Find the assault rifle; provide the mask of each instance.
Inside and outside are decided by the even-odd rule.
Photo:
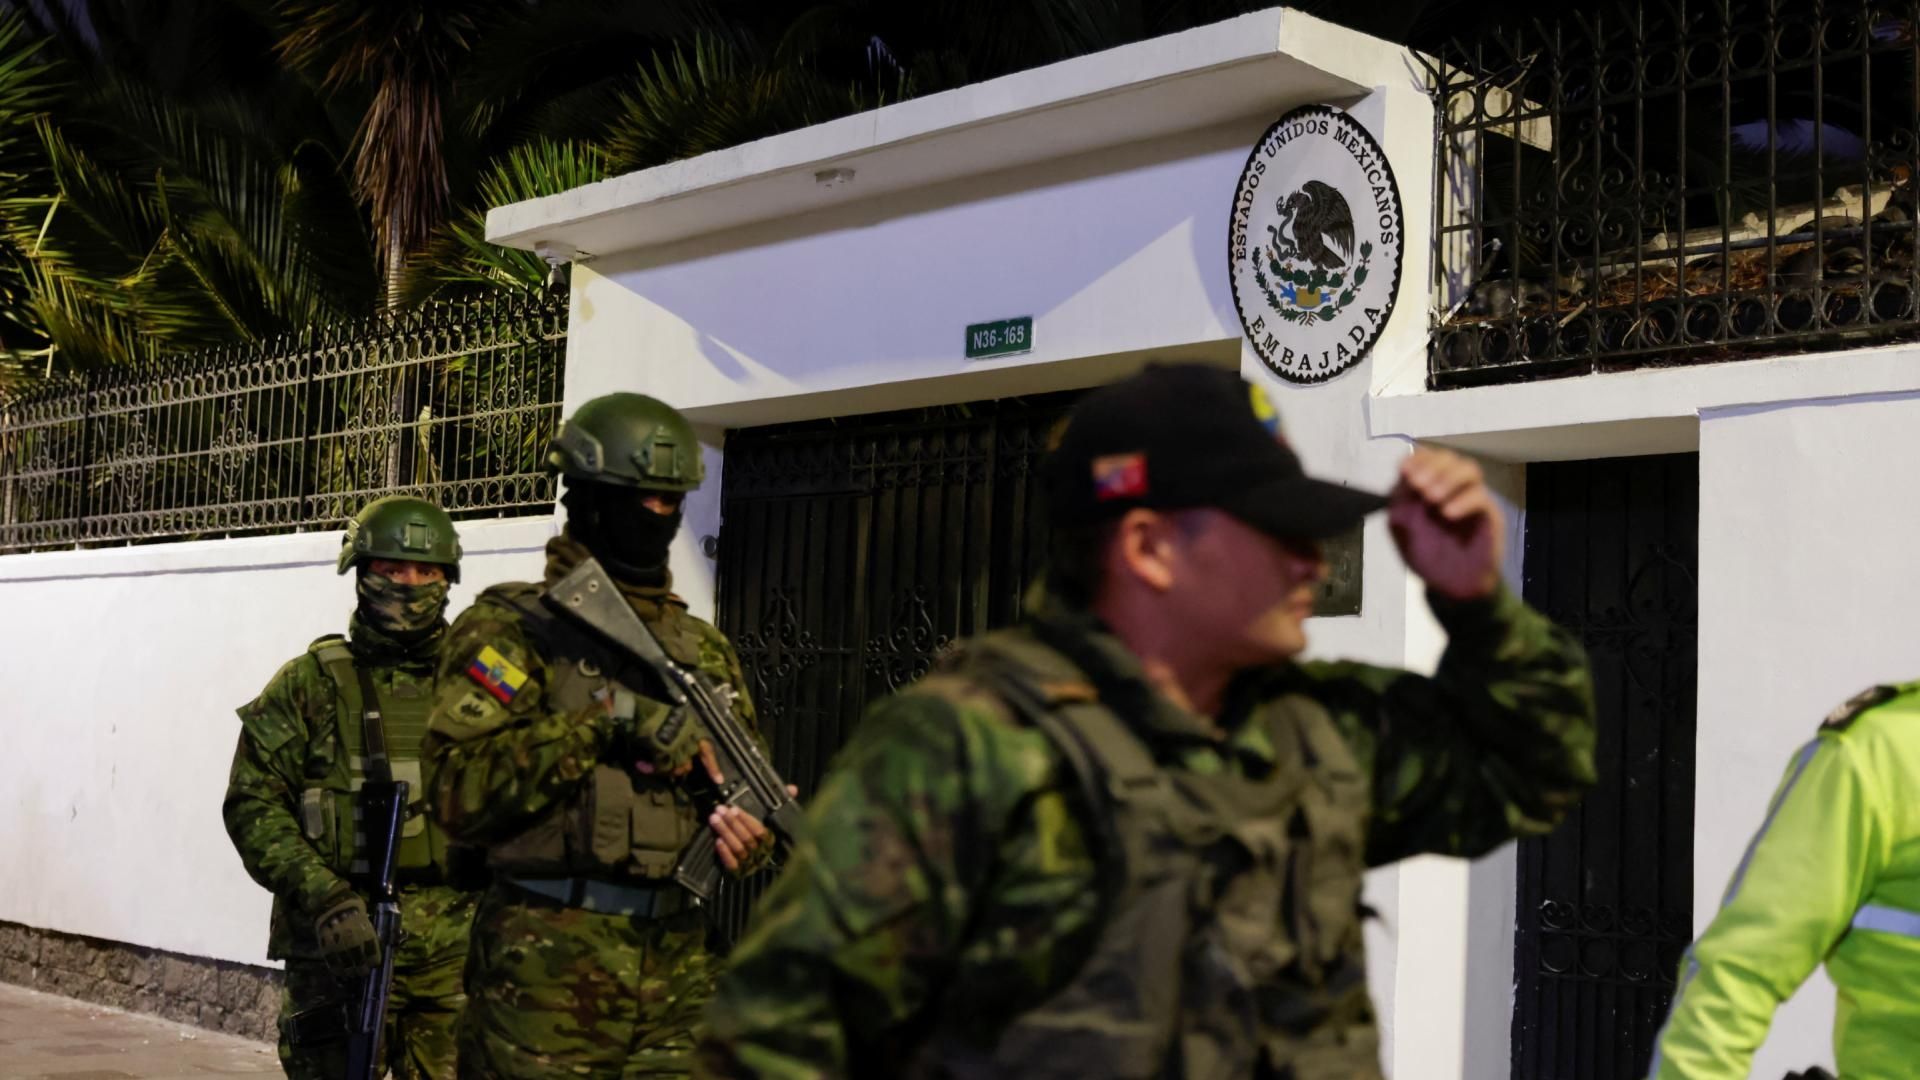
[[[715,804],[737,807],[763,822],[789,849],[798,841],[803,825],[801,812],[782,779],[761,752],[756,739],[734,718],[731,687],[716,687],[700,673],[681,666],[668,657],[649,628],[640,619],[597,561],[589,557],[542,595],[543,602],[564,617],[589,630],[606,643],[660,675],[672,705],[690,709],[708,733],[723,782],[715,786]],[[711,900],[723,872],[712,842],[696,842],[687,848],[675,869],[675,880],[702,902]]]
[[[409,785],[404,781],[378,781],[370,779],[364,782],[359,796],[368,846],[369,878],[366,891],[369,912],[380,948],[380,964],[362,980],[357,1000],[346,1003],[347,1080],[378,1080],[387,1073],[380,1050],[400,931],[400,912],[395,877],[401,830],[406,817]]]

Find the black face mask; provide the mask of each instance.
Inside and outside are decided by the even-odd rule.
[[[670,544],[684,517],[683,506],[670,515],[659,514],[642,503],[648,493],[637,489],[589,483],[569,486],[562,500],[568,511],[568,531],[617,577],[634,584],[663,584],[666,578]]]

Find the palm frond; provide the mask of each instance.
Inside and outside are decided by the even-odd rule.
[[[122,364],[154,356],[155,340],[143,331],[136,308],[116,283],[96,280],[48,261],[33,261],[24,269],[31,303],[48,342],[48,371],[67,371]]]
[[[621,93],[621,111],[606,137],[605,146],[615,167],[622,170],[642,168],[731,146],[871,108],[878,98],[859,85],[834,83],[805,65],[776,64],[749,43],[703,32],[686,43],[640,67],[629,89]]]
[[[52,180],[39,156],[35,124],[57,93],[56,65],[46,58],[43,42],[31,38],[26,21],[17,13],[0,16],[0,202],[30,198],[50,192]],[[25,274],[28,254],[0,230],[0,359],[11,353],[44,349],[46,340],[31,301]],[[22,377],[23,368],[10,362],[0,373],[0,384]]]
[[[456,107],[462,131],[471,137],[490,140],[593,138],[604,125],[606,113],[595,124],[544,124],[549,103],[569,98],[597,96],[610,83],[626,79],[635,57],[724,22],[709,0],[657,0],[647,3],[608,4],[603,0],[545,0],[523,6],[477,36],[459,75]]]
[[[87,150],[75,144],[61,128],[45,118],[37,123],[42,151],[53,178],[54,195],[27,199],[15,205],[20,215],[8,214],[11,232],[36,261],[66,263],[102,268],[116,264],[135,266],[146,263],[167,226],[162,211],[119,171],[99,164]]]
[[[605,153],[587,143],[542,139],[514,148],[487,171],[478,182],[474,200],[446,224],[419,260],[408,301],[416,302],[431,295],[491,288],[531,290],[543,287],[551,271],[537,254],[491,244],[484,233],[487,208],[552,195],[604,179],[613,174]]]
[[[0,140],[12,140],[18,137],[16,133],[26,122],[41,113],[54,99],[56,87],[52,77],[56,66],[44,51],[44,42],[32,39],[24,22],[17,14],[0,15]],[[9,142],[0,142],[0,147],[7,147]]]
[[[282,329],[318,315],[314,291],[301,275],[299,258],[278,226],[276,176],[246,164],[239,148],[197,138],[187,121],[169,118],[142,138],[169,133],[179,138],[180,161],[156,154],[148,174],[127,174],[100,162],[49,121],[40,122],[41,147],[54,179],[55,195],[0,200],[0,234],[30,258],[35,272],[26,279],[32,305],[52,341],[75,361],[112,363],[159,350],[187,350]],[[100,339],[92,344],[79,340],[89,333]]]
[[[119,84],[113,88],[124,120],[123,137],[141,143],[160,171],[174,206],[185,200],[195,207],[194,230],[218,235],[224,247],[249,264],[262,292],[280,297],[290,315],[310,316],[316,307],[313,283],[304,263],[298,258],[284,212],[285,189],[279,166],[268,149],[201,121],[200,111],[181,108],[136,85]]]

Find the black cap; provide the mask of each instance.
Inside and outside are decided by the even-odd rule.
[[[1262,389],[1229,371],[1193,364],[1153,364],[1131,377],[1092,392],[1075,404],[1044,466],[1052,514],[1057,524],[1088,524],[1115,517],[1136,506],[1160,509],[1215,507],[1270,535],[1286,539],[1325,539],[1343,532],[1386,504],[1385,497],[1308,476],[1282,434],[1278,414]]]

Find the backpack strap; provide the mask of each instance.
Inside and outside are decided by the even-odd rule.
[[[333,686],[346,712],[356,716],[364,710],[363,689],[354,671],[354,658],[344,638],[335,634],[315,640],[308,649]]]
[[[310,649],[343,698],[349,712],[358,715],[361,727],[362,748],[365,759],[364,775],[370,780],[383,783],[392,781],[391,763],[388,756],[379,696],[368,671],[356,662],[345,640],[338,636],[328,636],[314,642]]]
[[[1021,641],[1012,649],[990,639],[983,646],[972,649],[962,663],[1009,707],[1018,719],[1040,732],[1057,751],[1073,778],[1084,810],[1083,823],[1090,833],[1107,896],[1116,898],[1124,891],[1132,867],[1140,864],[1146,852],[1137,850],[1135,830],[1116,829],[1117,811],[1172,796],[1168,779],[1144,743],[1113,710],[1101,702],[1095,689],[1065,658],[1034,642]]]

